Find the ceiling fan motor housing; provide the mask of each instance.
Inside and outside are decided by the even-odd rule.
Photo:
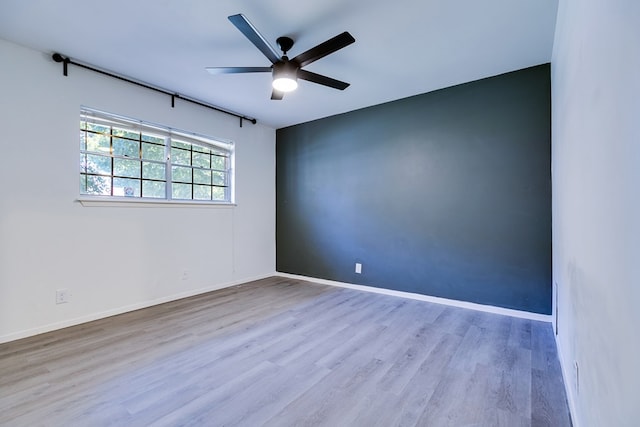
[[[282,60],[277,62],[273,64],[273,78],[282,78],[287,77],[293,79],[297,79],[297,73],[298,67],[293,63],[285,56],[283,56]]]

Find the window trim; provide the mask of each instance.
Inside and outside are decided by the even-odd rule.
[[[214,209],[225,208],[232,208],[238,205],[236,203],[226,202],[212,201],[173,199],[170,200],[157,198],[144,198],[116,196],[100,196],[82,195],[75,200],[84,207],[157,207],[161,206],[170,207],[181,207],[204,208]]]
[[[140,151],[140,158],[130,158],[126,156],[114,155],[112,148],[109,156],[104,156],[112,159],[111,180],[118,177],[114,174],[113,159],[120,158],[138,161],[142,167],[145,161],[149,161],[165,165],[166,174],[164,182],[166,187],[165,197],[143,197],[141,192],[139,196],[122,196],[110,194],[88,194],[82,193],[82,187],[78,189],[79,195],[76,201],[85,206],[143,206],[147,207],[162,206],[170,206],[175,207],[182,206],[214,208],[236,206],[235,199],[235,142],[228,140],[210,137],[195,133],[98,110],[84,106],[80,106],[80,122],[84,122],[127,130],[139,133],[141,138],[145,132],[164,138],[165,162],[159,162],[144,159]],[[212,188],[217,187],[225,189],[225,200],[187,199],[172,198],[172,184],[182,184],[172,180],[172,167],[183,166],[192,170],[202,170],[206,169],[212,172],[222,172],[228,176],[224,186],[216,185],[212,182],[208,185]],[[171,154],[174,142],[189,144],[189,152],[194,152],[194,147],[200,146],[215,151],[208,155],[216,155],[216,151],[223,153],[229,166],[224,170],[188,165],[175,164]],[[79,154],[94,154],[80,145]],[[80,166],[79,173],[80,177],[87,175]],[[140,180],[141,186],[144,179],[142,175],[134,179]],[[198,185],[193,180],[193,171],[191,186]],[[192,188],[192,198],[194,189]]]

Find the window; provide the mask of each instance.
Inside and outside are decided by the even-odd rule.
[[[132,198],[233,203],[233,143],[219,140],[123,117],[83,108],[80,119],[80,195],[104,198]]]

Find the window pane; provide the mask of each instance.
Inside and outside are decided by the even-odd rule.
[[[165,148],[164,146],[148,143],[143,143],[142,148],[142,157],[148,160],[165,161],[164,156]]]
[[[133,141],[125,139],[117,138],[113,138],[113,153],[114,155],[130,157],[137,158],[139,157],[139,144],[137,141]]]
[[[186,165],[191,165],[191,152],[182,149],[172,148],[171,151],[171,160],[173,164]]]
[[[143,162],[143,173],[142,177],[148,179],[153,179],[164,180],[166,179],[165,168],[164,164],[153,163],[147,162]]]
[[[212,172],[210,170],[206,170],[194,169],[193,172],[193,181],[194,183],[203,184],[211,184],[211,176]]]
[[[194,185],[194,192],[193,199],[196,200],[211,200],[211,186],[198,185]]]
[[[86,133],[82,131],[80,133],[80,150],[87,150],[86,141]]]
[[[82,153],[80,155],[80,163],[79,161],[80,171],[82,173],[86,173],[87,171],[87,155]]]
[[[197,151],[197,152],[209,154],[213,152],[209,149],[209,148],[201,146],[196,145],[192,145],[192,147],[193,151]]]
[[[225,185],[225,173],[223,172],[213,172],[213,184],[216,185]]]
[[[149,135],[143,134],[142,136],[142,140],[148,142],[156,143],[157,144],[164,145],[164,138],[156,136]]]
[[[225,170],[226,168],[226,157],[213,155],[215,156],[212,156],[212,162],[211,167],[212,169]]]
[[[140,176],[140,161],[135,160],[123,159],[114,159],[114,175],[119,176],[139,178]]]
[[[172,188],[172,198],[175,199],[191,199],[191,190],[192,186],[189,184],[181,184],[173,183]]]
[[[86,143],[87,151],[99,152],[104,153],[110,153],[110,138],[104,135],[87,132],[86,135]]]
[[[111,157],[88,154],[86,158],[86,168],[87,172],[92,173],[100,174],[111,175]]]
[[[86,194],[87,192],[87,176],[83,174],[81,174],[80,177],[80,193],[82,194]]]
[[[193,152],[193,166],[206,168],[210,168],[211,166],[210,155],[208,154],[201,153],[197,152]]]
[[[83,194],[98,195],[110,195],[111,191],[111,181],[109,177],[96,176],[86,175],[86,192]]]
[[[172,166],[172,181],[176,181],[180,182],[191,183],[192,181],[192,168],[188,167]]]
[[[115,128],[114,127],[112,132],[113,136],[117,136],[124,137],[130,139],[139,140],[140,136],[140,133],[138,132],[127,130]]]
[[[148,181],[143,180],[142,185],[142,197],[165,198],[166,194],[166,182]]]
[[[100,133],[110,133],[110,129],[108,126],[100,125],[95,124],[87,122],[86,126],[87,130],[88,130]]]
[[[135,179],[121,178],[113,178],[113,196],[140,197],[140,180]]]
[[[172,140],[172,147],[181,148],[181,149],[190,150],[191,148],[191,144],[178,141],[174,140]]]
[[[212,200],[225,200],[225,188],[217,187],[212,187]]]

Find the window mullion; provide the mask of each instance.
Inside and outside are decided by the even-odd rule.
[[[214,156],[213,152],[210,152],[209,155],[210,178],[209,182],[210,200],[213,200],[213,196],[214,196],[213,192],[213,188],[214,170],[213,172],[214,161],[213,163]]]
[[[171,156],[171,149],[172,139],[170,135],[165,138],[165,155],[166,163],[165,161],[166,167],[165,166],[166,174],[166,181],[165,192],[167,201],[172,199],[172,170],[171,165],[172,161]]]
[[[113,155],[114,152],[113,147],[113,127],[110,126],[109,129],[109,153],[111,157],[110,159],[111,165],[111,174],[110,179],[111,183],[110,188],[110,195],[113,196],[114,194],[114,179],[115,163]]]
[[[190,145],[189,156],[190,154],[190,162],[189,160],[190,166],[189,164],[191,171],[190,170],[191,181],[191,198],[193,201],[195,192],[194,184],[195,186],[194,179],[193,158],[193,145]]]
[[[143,169],[142,148],[142,130],[141,128],[138,134],[138,158],[140,167],[139,172],[140,170],[139,176],[140,176],[139,180],[140,184],[140,197],[143,197]]]

